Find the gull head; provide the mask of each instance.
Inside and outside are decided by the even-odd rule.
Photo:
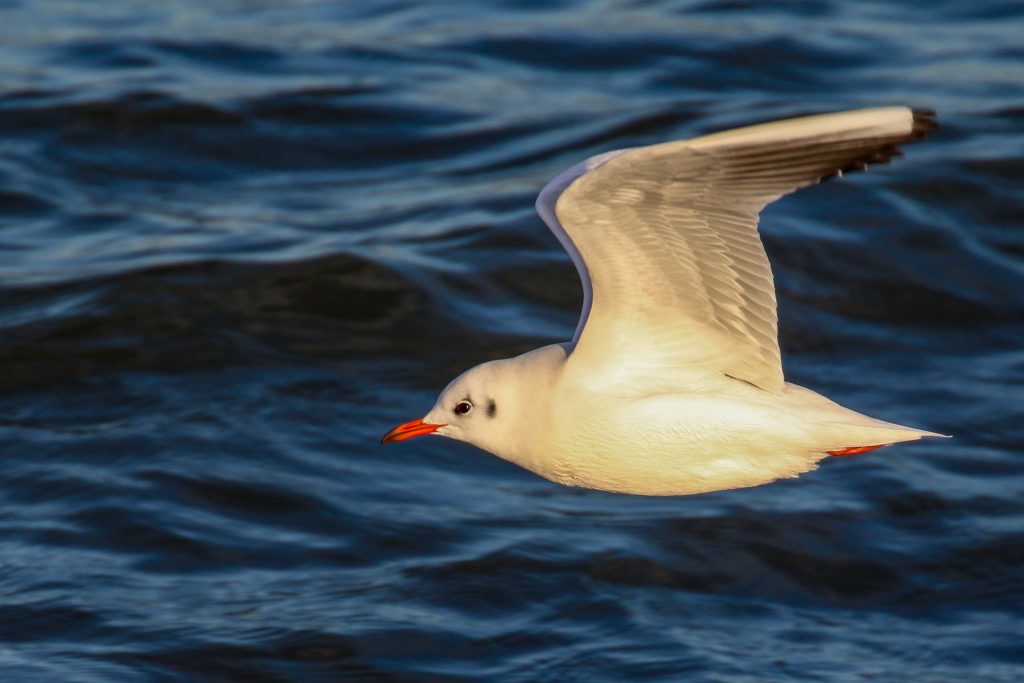
[[[401,424],[387,433],[380,442],[388,443],[430,434],[442,436],[469,443],[507,460],[523,464],[534,435],[545,427],[550,392],[567,355],[565,344],[544,347],[513,358],[487,362],[467,370],[451,382],[441,393],[434,405],[424,417]]]
[[[510,361],[491,361],[467,370],[451,382],[441,393],[431,410],[422,418],[401,424],[390,431],[382,438],[381,443],[400,441],[423,435],[434,434],[469,443],[493,452],[489,446],[499,439],[507,420],[503,418],[508,406],[510,382],[515,382],[515,375],[504,366]]]

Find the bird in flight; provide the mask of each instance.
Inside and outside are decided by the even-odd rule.
[[[543,188],[535,207],[572,259],[584,284],[583,310],[572,340],[473,367],[448,384],[425,417],[401,424],[383,436],[382,444],[430,434],[465,441],[560,484],[641,495],[679,495],[755,486],[810,471],[825,457],[862,453],[885,445],[942,435],[867,417],[784,379],[778,342],[776,301],[772,272],[757,231],[759,211],[774,200],[820,180],[888,161],[899,153],[897,146],[920,139],[935,126],[933,113],[895,106],[810,116],[739,128],[695,138],[602,153],[564,171]]]

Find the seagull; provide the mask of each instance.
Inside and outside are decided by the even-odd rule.
[[[891,106],[802,117],[733,129],[695,138],[612,151],[594,156],[564,171],[543,188],[535,208],[573,260],[582,281],[585,303],[572,341],[545,346],[513,358],[490,361],[467,370],[448,385],[425,416],[397,426],[382,437],[382,444],[432,434],[466,442],[563,485],[641,495],[683,495],[755,486],[809,472],[825,457],[862,453],[890,444],[944,435],[874,419],[844,407],[812,391],[785,381],[781,364],[773,275],[757,231],[759,212],[769,203],[802,187],[899,156],[898,144],[914,142],[936,127],[934,112]]]

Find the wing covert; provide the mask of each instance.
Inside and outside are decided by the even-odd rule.
[[[574,259],[583,281],[585,300],[569,363],[603,385],[626,382],[654,392],[662,382],[676,386],[703,373],[721,373],[777,393],[784,385],[777,334],[776,300],[772,273],[757,231],[758,212],[771,201],[823,178],[886,161],[898,153],[896,145],[919,138],[935,125],[929,114],[898,107],[820,115],[747,127],[697,138],[607,153],[576,165],[545,186],[537,202],[538,211]]]

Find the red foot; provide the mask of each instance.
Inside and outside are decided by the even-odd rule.
[[[844,449],[833,451],[827,451],[828,454],[834,456],[842,456],[859,454],[871,451],[881,447],[887,444],[877,445],[844,448]]]

